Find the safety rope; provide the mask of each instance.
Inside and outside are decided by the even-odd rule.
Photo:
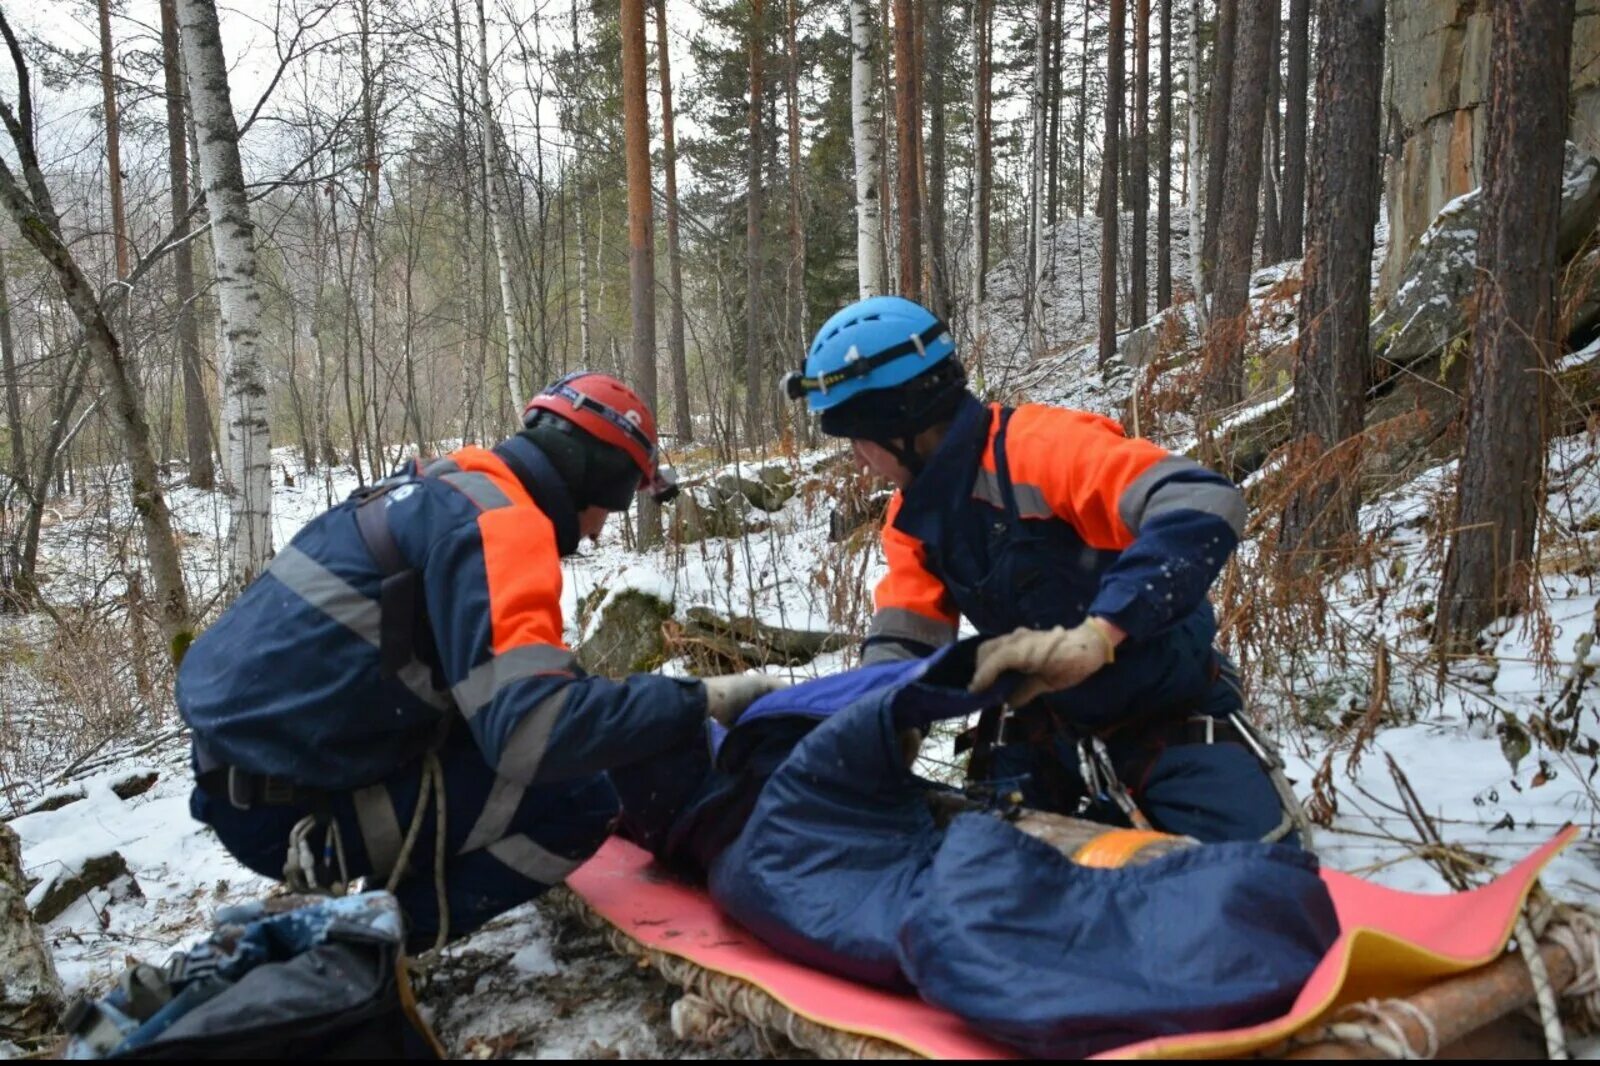
[[[1566,1062],[1570,1057],[1556,996],[1542,954],[1539,939],[1530,921],[1530,915],[1535,909],[1535,897],[1531,894],[1529,900],[1519,914],[1516,922],[1514,936],[1517,947],[1528,969],[1535,996],[1538,1016],[1544,1036],[1548,1059]]]
[[[436,811],[436,831],[434,871],[436,900],[438,915],[438,931],[431,952],[438,952],[448,939],[449,913],[446,891],[446,860],[447,809],[444,774],[436,752],[430,750],[424,755],[415,810],[396,861],[385,886],[387,891],[393,893],[404,875],[420,833],[431,794]]]

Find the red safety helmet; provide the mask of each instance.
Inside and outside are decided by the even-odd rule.
[[[663,469],[660,464],[656,422],[650,409],[640,396],[620,380],[601,372],[577,371],[559,380],[529,402],[523,412],[523,424],[527,426],[536,412],[546,411],[568,421],[599,441],[620,449],[632,459],[640,472],[639,490],[647,492],[659,502],[667,502],[677,495],[678,487],[670,469]]]

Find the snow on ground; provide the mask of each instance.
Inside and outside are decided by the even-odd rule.
[[[1438,587],[1437,527],[1453,472],[1446,464],[1363,508],[1362,528],[1382,544],[1381,565],[1331,581],[1329,647],[1287,649],[1249,663],[1254,715],[1281,741],[1300,795],[1308,795],[1320,770],[1338,813],[1317,841],[1325,863],[1397,887],[1438,892],[1445,882],[1416,852],[1416,835],[1384,756],[1400,767],[1443,838],[1500,869],[1573,821],[1583,835],[1552,867],[1546,882],[1561,895],[1592,900],[1600,890],[1600,800],[1594,784],[1595,758],[1575,751],[1600,737],[1600,678],[1574,683],[1574,663],[1600,664],[1600,447],[1577,436],[1553,444],[1542,584],[1546,625],[1522,621],[1491,633],[1485,654],[1438,669],[1427,648],[1426,619]],[[96,854],[119,851],[132,875],[85,894],[47,924],[47,933],[70,991],[103,989],[132,956],[155,961],[202,934],[215,906],[260,895],[271,886],[233,863],[210,833],[189,820],[187,742],[164,698],[130,717],[126,732],[101,749],[72,742],[76,712],[43,677],[51,626],[34,616],[0,619],[0,702],[6,727],[27,737],[0,775],[29,874],[43,882],[67,876]],[[828,447],[796,456],[760,455],[729,466],[703,461],[680,470],[688,485],[786,464],[801,490],[776,514],[750,513],[755,531],[635,553],[616,524],[564,564],[562,602],[572,644],[597,617],[595,592],[642,588],[672,601],[679,616],[696,604],[793,628],[864,632],[883,561],[872,536],[830,542],[828,520],[837,503],[841,450]],[[673,1039],[667,1019],[674,991],[541,903],[514,910],[451,948],[423,980],[423,999],[452,1050],[460,1054],[556,1057],[685,1057],[706,1052]],[[1021,352],[1021,289],[1015,262],[1002,263],[993,277],[990,384],[1009,374],[1009,392],[1121,416],[1136,375],[1119,361],[1102,375],[1092,345],[1092,297],[1076,293],[1079,264],[1091,280],[1099,267],[1073,223],[1058,231],[1059,260],[1047,307],[1054,356],[1030,366]],[[126,586],[115,548],[134,528],[124,497],[112,505],[63,504],[43,540],[48,599],[58,609],[116,600]],[[212,603],[220,585],[227,506],[220,496],[175,486],[170,497],[197,603]],[[277,544],[357,485],[351,470],[307,474],[289,449],[275,452],[273,514]],[[1256,275],[1258,346],[1280,347],[1293,339],[1293,264],[1270,267]],[[1351,720],[1372,702],[1379,642],[1388,651],[1388,721],[1354,760]],[[948,733],[929,739],[921,770],[948,778],[954,768]],[[1555,751],[1538,732],[1569,706],[1575,742]],[[153,789],[124,801],[111,787],[142,767],[160,775]],[[844,650],[790,671],[797,679],[846,669],[856,653]],[[759,1050],[741,1033],[708,1052],[748,1056]],[[83,796],[54,811],[23,814],[45,794]],[[1155,427],[1170,442],[1185,432],[1180,417]],[[1255,548],[1246,544],[1240,565],[1250,567]],[[1598,344],[1568,360],[1594,358]]]

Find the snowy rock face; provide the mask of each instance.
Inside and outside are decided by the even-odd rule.
[[[1384,257],[1380,293],[1395,293],[1410,271],[1405,268],[1422,232],[1447,203],[1481,184],[1487,135],[1487,107],[1490,73],[1490,4],[1475,0],[1407,0],[1391,5],[1390,53],[1393,84],[1388,94],[1394,143],[1389,146],[1395,161],[1389,169],[1386,199],[1395,239]],[[1600,154],[1600,0],[1577,0],[1571,63],[1571,136],[1585,154]]]
[[[1482,189],[1478,188],[1447,203],[1425,231],[1405,267],[1396,292],[1372,323],[1373,354],[1397,365],[1407,365],[1444,349],[1468,330],[1467,308],[1477,282],[1476,259],[1478,236],[1482,214]],[[1559,254],[1564,260],[1593,232],[1600,217],[1600,162],[1568,143],[1560,218]]]

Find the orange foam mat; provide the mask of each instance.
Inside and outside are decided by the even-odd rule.
[[[1109,1051],[1107,1057],[1211,1057],[1242,1054],[1265,1048],[1307,1027],[1345,1004],[1372,997],[1405,996],[1431,983],[1488,963],[1504,951],[1519,911],[1541,870],[1578,832],[1570,826],[1495,881],[1471,892],[1435,895],[1393,891],[1335,871],[1322,871],[1340,919],[1341,934],[1285,1016],[1252,1027],[1153,1039]],[[891,993],[818,972],[780,956],[723,916],[704,892],[683,885],[656,869],[646,851],[614,838],[568,879],[568,885],[598,914],[639,943],[755,985],[801,1017],[843,1032],[878,1038],[929,1058],[1016,1058],[1014,1051],[981,1035],[958,1018],[910,996]]]

